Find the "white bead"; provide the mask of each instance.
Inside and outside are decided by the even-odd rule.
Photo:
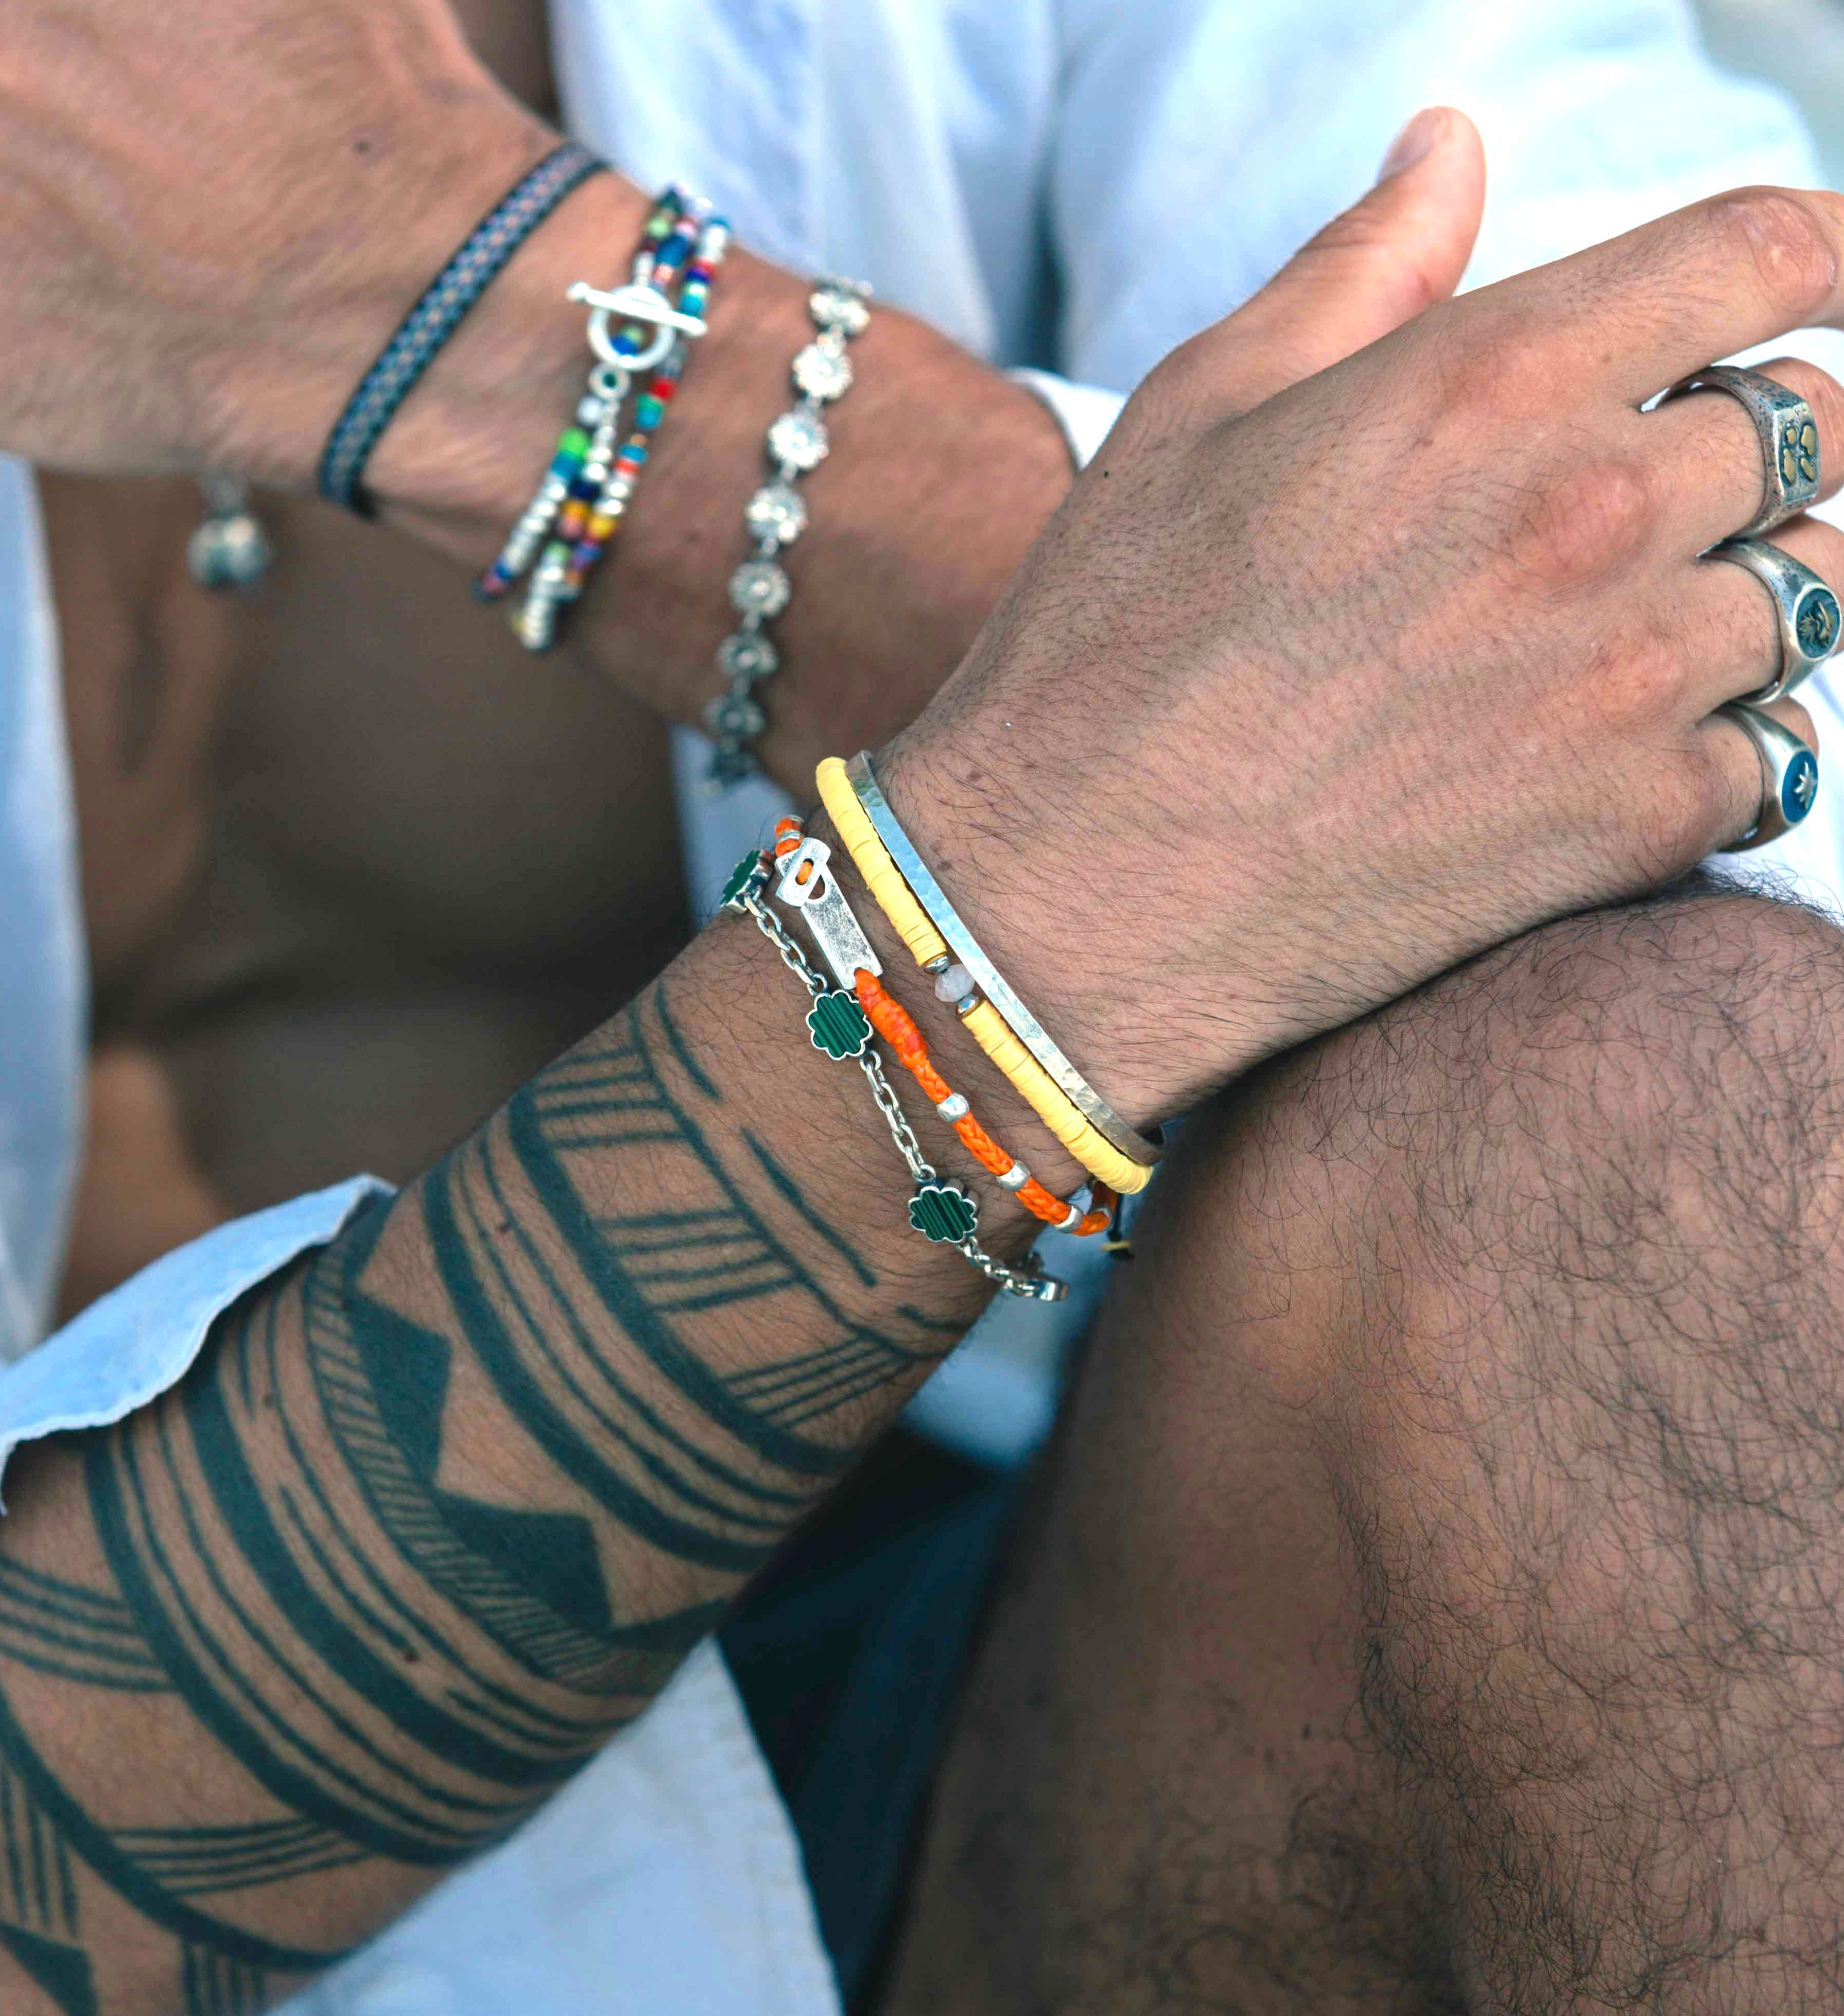
[[[945,1003],[956,1004],[974,992],[974,984],[971,975],[963,965],[955,963],[936,976],[933,985],[936,998]]]

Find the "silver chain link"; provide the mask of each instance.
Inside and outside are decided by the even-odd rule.
[[[898,1150],[917,1185],[938,1181],[938,1173],[927,1158],[877,1053],[868,1046],[857,1060]],[[1024,1269],[1013,1269],[995,1259],[973,1237],[953,1244],[965,1259],[1000,1290],[1018,1298],[1042,1301],[1062,1301],[1068,1294],[1067,1283],[1039,1272],[1034,1258]],[[740,898],[741,904],[776,949],[783,963],[801,980],[815,1000],[830,989],[758,893],[751,891]]]
[[[808,961],[798,944],[791,938],[773,912],[764,905],[758,895],[751,894],[742,898],[749,913],[776,949],[784,964],[801,980],[815,999],[827,990],[827,984]]]

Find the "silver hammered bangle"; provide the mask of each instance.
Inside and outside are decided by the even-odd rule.
[[[717,650],[716,662],[727,688],[705,708],[705,726],[716,745],[707,773],[707,789],[720,793],[756,773],[758,768],[751,746],[766,726],[766,715],[755,689],[779,669],[780,654],[767,626],[788,607],[792,586],[778,556],[807,527],[808,509],[798,487],[799,478],[818,466],[830,450],[823,410],[848,391],[853,377],[847,345],[868,327],[870,287],[855,280],[831,275],[815,280],[807,306],[816,333],[792,361],[791,377],[800,398],[769,426],[765,455],[775,473],[750,497],[744,515],[754,550],[729,578],[729,598],[739,623]]]

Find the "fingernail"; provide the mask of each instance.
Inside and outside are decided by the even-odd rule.
[[[1427,107],[1417,113],[1401,130],[1385,155],[1377,178],[1380,183],[1399,175],[1426,157],[1443,135],[1447,122],[1444,107]]]

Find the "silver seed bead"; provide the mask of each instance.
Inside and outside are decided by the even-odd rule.
[[[737,632],[723,641],[715,654],[719,668],[731,679],[753,682],[771,675],[780,668],[779,653],[772,641],[756,631]]]
[[[952,1123],[965,1118],[971,1111],[970,1103],[963,1095],[953,1093],[948,1098],[938,1104],[936,1109],[938,1115],[945,1121]]]
[[[934,989],[936,998],[945,1003],[956,1003],[973,992],[974,982],[966,967],[954,963],[939,973],[935,979]]]
[[[805,501],[791,483],[777,481],[763,486],[753,495],[745,509],[746,522],[751,534],[758,539],[790,544],[799,536],[808,524],[808,511]]]
[[[768,434],[768,450],[776,462],[787,468],[805,473],[818,466],[829,452],[830,445],[826,428],[816,415],[795,409],[781,415],[772,423]]]
[[[1000,1186],[1007,1191],[1015,1193],[1022,1188],[1031,1179],[1030,1169],[1021,1162],[1014,1161],[1010,1168],[997,1178]]]
[[[780,614],[787,607],[791,595],[791,585],[785,571],[773,560],[748,560],[740,565],[731,575],[729,592],[732,607],[740,613],[769,619]]]
[[[798,388],[809,397],[824,401],[836,401],[848,390],[853,380],[851,364],[841,349],[821,343],[809,344],[796,355],[792,369],[793,380]]]

